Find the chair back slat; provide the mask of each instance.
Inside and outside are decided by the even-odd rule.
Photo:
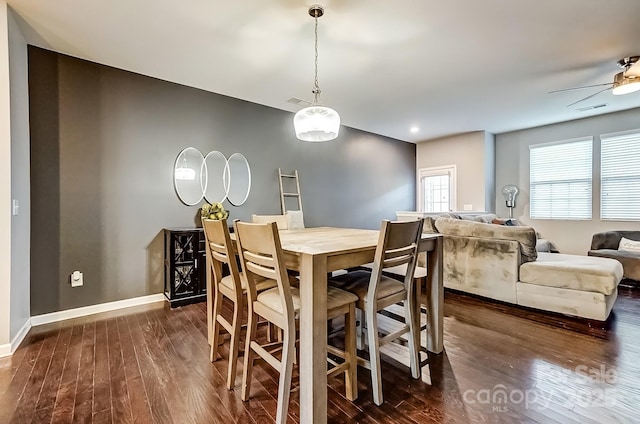
[[[265,278],[270,279],[277,280],[277,273],[274,268],[266,267],[256,263],[247,260],[246,264],[248,270],[255,274]]]
[[[397,266],[406,264],[411,261],[412,257],[412,255],[401,255],[403,256],[398,256],[390,258],[388,258],[383,261],[383,268],[389,268]]]
[[[291,326],[290,328],[295,328],[295,315],[290,285],[284,263],[284,257],[278,232],[277,224],[273,222],[265,223],[248,223],[235,220],[234,225],[242,267],[247,278],[250,309],[257,298],[256,282],[268,278],[276,280],[278,290],[282,304],[283,316]]]
[[[223,263],[228,264],[229,262],[229,258],[227,254],[216,249],[220,246],[218,245],[214,245],[214,243],[210,243],[211,253],[212,257],[217,260]]]
[[[406,264],[411,260],[415,247],[414,242],[404,247],[386,250],[384,253],[384,259],[383,268]]]
[[[265,267],[270,268],[275,268],[275,260],[273,256],[269,256],[264,254],[257,254],[252,252],[248,250],[245,250],[246,259],[254,263],[259,264]]]

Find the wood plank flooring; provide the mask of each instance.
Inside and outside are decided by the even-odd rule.
[[[638,423],[640,397],[640,290],[622,289],[611,318],[605,325],[520,308],[447,292],[445,303],[445,354],[430,357],[426,379],[412,381],[406,368],[386,356],[383,365],[384,406],[376,407],[371,400],[368,371],[359,369],[359,399],[353,403],[344,399],[344,382],[340,377],[330,380],[328,415],[329,423],[572,423]],[[170,310],[163,302],[33,328],[12,357],[0,359],[0,423],[271,423],[275,418],[278,374],[265,364],[257,363],[249,402],[240,401],[241,364],[234,392],[225,389],[227,349],[225,344],[222,359],[212,364],[208,360],[205,303]],[[293,390],[288,421],[299,423],[298,392]]]

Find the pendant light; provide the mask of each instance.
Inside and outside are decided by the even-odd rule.
[[[303,141],[314,142],[321,142],[333,140],[338,136],[340,125],[340,118],[338,114],[335,110],[321,105],[320,100],[320,91],[318,80],[318,18],[324,15],[324,8],[319,5],[312,5],[308,11],[309,15],[315,19],[315,76],[313,92],[315,97],[312,105],[297,112],[294,117],[294,126],[297,138]]]

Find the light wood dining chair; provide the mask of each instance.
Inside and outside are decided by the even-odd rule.
[[[299,289],[290,285],[276,223],[257,224],[240,222],[236,220],[234,224],[242,266],[248,280],[249,314],[245,352],[241,398],[245,402],[249,397],[253,367],[257,354],[280,373],[276,419],[276,423],[286,423],[287,417],[296,339],[296,325],[298,321],[301,301]],[[345,349],[341,353],[344,362],[329,361],[332,366],[327,373],[328,377],[345,373],[346,397],[350,400],[357,399],[357,367],[355,337],[355,303],[358,297],[351,293],[328,287],[327,302],[327,319],[345,315]],[[256,338],[256,324],[259,316],[281,328],[284,336],[282,341],[260,345]],[[277,287],[258,294],[256,287],[256,282],[266,278],[277,281]]]
[[[414,274],[420,237],[422,230],[422,221],[394,222],[383,220],[382,225],[371,271],[365,270],[356,270],[329,279],[329,285],[355,293],[358,297],[357,308],[363,311],[369,352],[369,358],[359,358],[359,363],[371,370],[373,398],[376,405],[381,405],[383,401],[380,356],[380,347],[408,333],[411,373],[414,378],[420,378],[419,346],[420,328],[417,312],[417,301],[414,289]],[[377,318],[378,311],[403,301],[405,311],[404,324],[401,328],[383,337],[379,337]],[[407,265],[404,283],[383,274],[383,269]]]
[[[275,222],[277,225],[279,230],[288,230],[288,221],[286,215],[260,215],[252,214],[252,223],[266,223]]]
[[[216,362],[218,355],[218,348],[220,344],[220,331],[221,327],[230,334],[229,359],[227,382],[227,387],[230,391],[235,385],[236,372],[239,353],[240,336],[242,325],[242,317],[247,308],[247,287],[246,276],[239,270],[229,232],[226,219],[218,220],[202,219],[205,236],[208,270],[213,276],[212,282],[213,290],[211,321],[212,340],[210,354],[210,362]],[[222,314],[222,308],[223,296],[233,303],[232,321],[230,323]],[[261,279],[255,286],[256,290],[260,291],[276,287],[276,280]],[[229,275],[223,276],[223,264],[226,264],[229,270]]]

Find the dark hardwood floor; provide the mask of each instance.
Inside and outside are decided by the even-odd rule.
[[[447,292],[445,311],[445,353],[432,357],[427,369],[432,384],[410,379],[407,369],[388,359],[383,364],[384,406],[378,407],[372,403],[368,371],[359,370],[359,399],[352,404],[344,398],[343,381],[339,378],[330,380],[328,422],[392,423],[640,423],[640,290],[622,289],[611,318],[605,325],[538,312]],[[275,419],[278,374],[265,364],[257,364],[249,402],[242,402],[237,391],[225,389],[226,356],[212,365],[208,360],[205,304],[192,305],[172,310],[162,303],[101,314],[33,328],[12,357],[0,359],[0,423],[270,423]],[[298,393],[293,391],[290,409],[290,422],[299,422]],[[239,391],[240,376],[235,384]]]

